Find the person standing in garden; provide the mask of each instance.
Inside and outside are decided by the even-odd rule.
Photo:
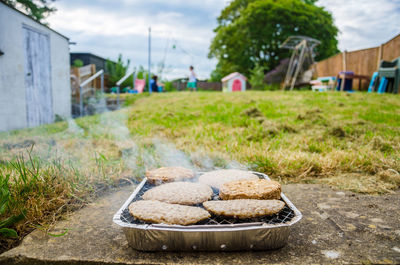
[[[192,91],[196,91],[197,89],[197,77],[194,71],[194,67],[192,66],[189,67],[190,73],[188,82],[187,87],[188,88]]]

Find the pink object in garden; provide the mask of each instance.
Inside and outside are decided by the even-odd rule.
[[[222,80],[223,91],[226,92],[235,92],[246,91],[246,84],[247,78],[243,75],[237,72],[234,72],[223,78],[222,78],[221,82]]]
[[[136,79],[135,82],[135,90],[139,93],[143,93],[146,83],[147,82],[143,79]]]
[[[233,92],[237,91],[241,91],[242,89],[242,85],[240,80],[239,79],[235,79],[233,82],[232,90]]]

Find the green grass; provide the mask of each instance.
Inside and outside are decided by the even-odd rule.
[[[133,134],[145,137],[154,136],[165,137],[176,144],[178,148],[190,154],[200,149],[216,157],[222,157],[226,160],[235,160],[252,168],[266,173],[287,183],[302,182],[327,183],[334,186],[364,193],[382,193],[399,188],[400,155],[400,101],[398,95],[381,95],[361,93],[349,94],[342,93],[280,92],[249,92],[238,94],[204,93],[176,93],[156,95],[138,101],[129,108],[129,129]],[[368,180],[356,185],[347,180],[346,174]],[[388,172],[393,172],[390,182],[380,176]]]
[[[8,224],[7,228],[16,230],[20,238],[39,225],[45,230],[66,213],[84,205],[97,193],[119,184],[130,182],[143,176],[146,169],[177,163],[185,166],[191,163],[200,168],[225,167],[239,163],[251,169],[266,173],[283,183],[323,183],[342,189],[371,194],[386,193],[399,188],[400,179],[400,99],[398,95],[292,92],[271,92],[222,93],[214,92],[188,92],[122,96],[126,106],[123,110],[43,126],[0,134],[0,200],[5,210],[0,212],[0,229],[2,220],[24,213],[24,221]],[[3,250],[15,244],[16,240],[0,236],[0,240]]]

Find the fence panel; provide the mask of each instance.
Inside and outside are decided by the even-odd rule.
[[[329,58],[319,62],[316,64],[316,68],[317,74],[319,77],[328,76],[336,76],[343,68],[343,55],[344,54],[340,53]]]
[[[374,47],[376,48],[372,48],[355,51],[349,52],[346,53],[346,69],[344,70],[350,71],[354,71],[358,75],[372,76],[372,74],[376,71],[379,53],[379,47]]]
[[[345,53],[340,53],[322,61],[316,63],[317,74],[319,77],[326,76],[336,76],[341,71],[345,70],[350,71],[354,71],[356,74],[370,76],[378,69],[380,60],[390,61],[395,59],[400,56],[400,34],[378,47],[369,48]]]
[[[386,43],[382,45],[382,60],[392,61],[393,60],[400,56],[400,34],[394,38]]]

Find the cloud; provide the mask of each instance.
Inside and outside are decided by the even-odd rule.
[[[202,78],[207,78],[217,62],[207,59],[208,48],[213,35],[213,29],[216,25],[216,18],[225,4],[225,0],[184,1],[179,0],[165,1],[157,0],[147,1],[127,0],[107,1],[103,0],[89,1],[79,1],[75,0],[63,1],[56,1],[57,12],[49,17],[48,21],[53,28],[70,37],[72,41],[77,42],[77,46],[71,46],[71,51],[91,52],[106,58],[116,59],[120,53],[131,60],[134,66],[142,65],[147,68],[148,29],[151,25],[152,45],[152,71],[156,70],[156,65],[165,59],[167,73],[165,77],[170,78],[186,76],[190,64],[194,65],[198,75]]]
[[[317,4],[324,7],[333,14],[336,24],[340,31],[339,36],[339,49],[348,51],[378,46],[394,37],[395,35],[400,33],[400,0],[357,0],[353,1],[343,0],[319,0]]]
[[[90,52],[106,58],[116,59],[120,53],[129,58],[134,66],[143,65],[147,69],[148,27],[152,26],[152,70],[156,71],[157,65],[165,59],[165,77],[169,79],[188,75],[188,65],[194,65],[199,78],[207,78],[216,65],[216,61],[207,59],[209,45],[214,35],[213,30],[217,26],[216,19],[222,9],[228,4],[229,0],[171,0],[167,1],[163,0],[93,0],[89,1],[73,0],[58,0],[54,3],[58,11],[47,19],[51,27],[63,34],[70,37],[71,41],[77,42],[77,46],[71,46],[71,51]],[[356,0],[352,1],[342,0],[320,0],[316,3],[331,12],[340,31],[338,38],[340,50],[352,50],[376,46],[387,41],[400,32],[400,0]]]

